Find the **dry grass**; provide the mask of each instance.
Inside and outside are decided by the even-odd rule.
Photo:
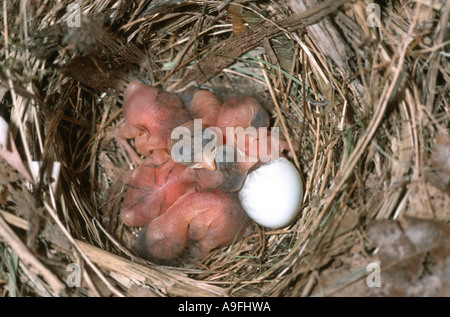
[[[81,1],[81,29],[67,26],[69,1],[3,1],[1,8],[0,113],[10,124],[10,132],[17,150],[8,162],[3,148],[0,175],[0,296],[134,296],[289,296],[334,295],[367,276],[366,265],[377,259],[376,249],[367,234],[368,225],[375,219],[403,219],[407,216],[431,219],[447,224],[450,219],[448,156],[450,76],[448,22],[450,3],[445,1],[400,1],[381,9],[381,27],[369,27],[367,23],[367,2],[357,1],[340,6],[344,1],[335,1],[303,15],[300,1],[233,1],[231,7],[220,9],[220,1],[166,1],[166,7],[143,1],[102,0]],[[181,93],[194,82],[212,87],[220,97],[249,92],[271,113],[274,126],[279,126],[291,145],[298,144],[300,149],[290,156],[303,173],[305,193],[301,214],[291,226],[278,230],[257,228],[251,236],[229,247],[216,250],[200,263],[186,256],[170,267],[146,262],[129,251],[127,243],[135,232],[121,224],[118,218],[123,191],[122,174],[132,166],[125,152],[113,139],[114,128],[123,124],[121,112],[123,88],[130,80],[139,80]],[[46,170],[54,162],[62,162],[58,188],[54,188]],[[82,274],[81,287],[70,287],[70,263],[78,264]],[[42,161],[40,182],[30,170],[31,161]]]

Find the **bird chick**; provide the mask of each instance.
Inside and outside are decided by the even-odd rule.
[[[267,135],[267,129],[270,123],[270,119],[268,114],[256,99],[250,96],[242,96],[231,97],[225,101],[217,118],[216,125],[221,130],[225,137],[226,144],[235,146],[249,155],[258,159],[259,153],[259,137]]]
[[[152,154],[141,163],[141,165],[127,173],[124,178],[124,183],[128,185],[120,215],[121,219],[126,225],[131,226],[143,227],[148,223],[159,216],[181,196],[190,191],[194,190],[194,179],[191,174],[184,165],[176,164],[165,150],[154,150]]]
[[[175,94],[162,91],[155,87],[149,86],[143,83],[134,81],[130,83],[125,92],[123,111],[125,119],[125,125],[115,131],[116,138],[125,148],[133,161],[139,162],[139,156],[126,139],[135,139],[135,146],[138,152],[147,157],[153,149],[167,148],[171,132],[176,127],[189,120],[190,115],[180,98]]]
[[[143,228],[139,235],[139,248],[145,257],[151,256],[163,260],[169,260],[181,254],[187,247],[196,258],[203,259],[213,248],[229,244],[249,234],[253,226],[247,222],[245,213],[236,194],[217,191],[200,191],[183,195],[163,214]]]
[[[217,119],[221,109],[222,103],[213,93],[208,90],[200,89],[191,94],[183,95],[181,98],[185,104],[186,107],[194,118],[198,119],[202,119],[202,124],[207,127],[215,126]]]
[[[290,150],[288,142],[279,135],[278,127],[276,132],[264,129],[260,129],[254,133],[247,134],[238,132],[236,136],[238,148],[243,149],[244,152],[251,157],[256,157],[260,161],[264,163],[277,159],[283,156],[283,152]],[[298,150],[298,145],[294,142],[294,151]]]
[[[289,149],[288,143],[279,136],[278,130],[274,131],[269,130],[270,119],[268,114],[255,98],[248,96],[238,96],[227,99],[224,103],[218,116],[216,124],[224,134],[226,144],[235,146],[251,158],[255,158],[261,161],[266,162],[277,159],[281,156],[283,151]]]
[[[222,133],[215,126],[221,107],[221,102],[211,91],[204,89],[198,89],[193,92],[180,96],[194,120],[185,123],[173,131],[172,136],[171,143],[169,147],[173,159],[177,162],[196,169],[204,168],[210,170],[215,170],[215,155],[217,147],[223,143]],[[180,142],[179,136],[182,136],[184,142]]]
[[[258,128],[261,127],[268,127],[270,123],[270,119],[266,111],[262,107],[256,99],[250,96],[236,96],[225,100],[217,117],[216,126],[223,130],[223,133],[226,134],[226,127],[241,127],[243,128],[252,127]]]

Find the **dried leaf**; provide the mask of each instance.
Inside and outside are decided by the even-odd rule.
[[[380,288],[371,288],[372,295],[395,296],[450,296],[450,226],[436,221],[405,218],[405,228],[401,227],[400,222],[384,220],[375,221],[368,229],[368,234],[379,249],[379,256],[381,263],[381,278],[382,284]]]
[[[428,181],[445,192],[449,192],[450,188],[450,138],[447,134],[441,133],[437,139],[435,149],[431,156],[429,161],[430,163],[431,171],[427,172],[426,176]]]
[[[450,196],[447,190],[446,193],[430,183],[424,183],[421,182],[417,183],[413,183],[409,186],[412,191],[409,200],[409,208],[405,210],[406,215],[418,218],[427,219],[434,219],[448,222],[450,219]]]
[[[30,181],[33,181],[28,171],[24,165],[11,135],[8,131],[6,126],[3,123],[2,127],[2,131],[0,131],[0,139],[3,141],[0,144],[0,156],[4,158],[6,162],[12,166],[20,173]],[[8,140],[9,138],[9,143],[11,150],[8,150]],[[4,121],[3,117],[0,119]]]
[[[443,223],[435,221],[410,218],[405,218],[403,223],[404,229],[399,221],[385,220],[376,220],[369,225],[368,235],[379,251],[376,258],[372,259],[372,263],[381,263],[379,272],[381,285],[377,287],[368,283],[369,277],[362,279],[333,294],[335,296],[450,296],[450,227]],[[368,272],[367,267],[362,269]]]

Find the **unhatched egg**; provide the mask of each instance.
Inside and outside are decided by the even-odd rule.
[[[288,225],[296,216],[301,204],[303,195],[303,187],[300,174],[294,164],[283,157],[270,162],[249,173],[243,186],[239,193],[240,200],[249,217],[262,226],[270,228],[279,228]]]

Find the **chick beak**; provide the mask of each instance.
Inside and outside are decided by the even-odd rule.
[[[214,160],[204,160],[201,164],[202,167],[212,171],[215,171],[216,169],[216,164]]]
[[[189,166],[188,167],[192,169],[207,169],[213,171],[217,170],[216,169],[216,165],[214,159],[213,161],[209,160],[204,160],[203,162],[197,163],[193,165]]]

